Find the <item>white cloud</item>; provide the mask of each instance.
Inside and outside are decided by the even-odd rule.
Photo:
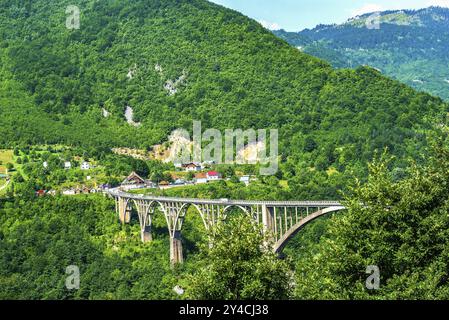
[[[427,2],[427,6],[436,6],[445,7],[449,8],[449,0],[428,0]]]
[[[366,4],[359,8],[352,11],[352,16],[359,16],[368,13],[370,13],[382,11],[384,10],[383,6],[376,4],[369,3],[371,4]],[[445,0],[448,1],[449,1],[449,0]]]
[[[259,23],[265,28],[271,30],[279,30],[281,29],[280,25],[276,23],[270,22],[264,20],[260,20]]]

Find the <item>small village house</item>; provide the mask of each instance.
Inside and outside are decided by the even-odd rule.
[[[247,186],[250,184],[250,176],[241,176],[239,180]]]
[[[197,184],[203,184],[208,182],[207,174],[205,173],[199,173],[195,175],[194,182]]]
[[[179,162],[175,162],[174,165],[176,169],[182,169],[183,168],[183,164]]]
[[[186,172],[197,172],[202,170],[200,169],[202,169],[200,165],[193,163],[188,163],[190,164],[185,164],[182,166]]]
[[[158,184],[158,188],[161,189],[166,189],[170,188],[170,183],[167,181],[162,181]]]
[[[46,191],[41,189],[41,190],[36,191],[36,196],[41,197],[45,195],[46,193]]]
[[[149,183],[135,172],[132,172],[121,184],[121,188],[124,190],[128,190],[144,188],[149,185],[151,185],[151,183]]]
[[[74,189],[67,189],[69,190],[65,190],[61,193],[64,195],[71,196],[69,195],[74,195],[76,194],[76,190]]]
[[[208,173],[207,171],[206,177],[208,181],[216,181],[221,179],[222,177],[220,173],[215,171],[209,171]]]

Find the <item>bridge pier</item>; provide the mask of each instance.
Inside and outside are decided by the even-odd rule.
[[[266,204],[262,205],[262,222],[265,232],[269,232],[273,230],[273,226],[274,216],[272,208],[268,208]]]
[[[183,256],[182,247],[181,232],[179,231],[174,231],[173,235],[170,239],[170,262],[172,267],[176,265],[176,264],[183,263]]]
[[[128,201],[125,199],[120,197],[117,201],[118,203],[117,207],[119,216],[119,219],[122,224],[129,223],[130,223],[131,217],[131,208],[128,208]]]
[[[144,226],[144,227],[141,231],[141,238],[143,243],[151,242],[153,240],[152,237],[151,226]]]

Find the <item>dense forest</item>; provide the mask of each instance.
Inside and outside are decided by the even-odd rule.
[[[449,100],[449,58],[448,53],[449,31],[449,8],[431,7],[426,9],[416,10],[401,10],[380,12],[378,18],[372,14],[366,14],[351,19],[340,25],[320,25],[313,29],[307,29],[297,33],[281,30],[273,32],[278,36],[287,41],[304,52],[331,62],[337,68],[353,68],[364,65],[368,65],[380,70],[384,74],[396,79],[415,88]],[[366,22],[371,17],[371,24],[367,27]],[[379,28],[373,25],[378,22]]]
[[[5,199],[0,199],[0,299],[219,299],[325,299],[448,298],[448,265],[447,256],[447,142],[430,146],[447,132],[447,102],[386,77],[374,68],[334,69],[329,63],[303,53],[242,14],[202,0],[80,0],[76,1],[10,0],[0,5],[0,149],[13,150],[16,168],[4,163],[13,170]],[[119,225],[112,200],[99,195],[65,197],[60,195],[36,197],[38,188],[56,188],[65,183],[81,183],[88,173],[65,170],[61,164],[66,158],[93,161],[101,167],[101,182],[116,184],[132,170],[155,182],[166,178],[173,165],[115,155],[110,148],[127,147],[151,150],[154,144],[165,142],[173,128],[192,128],[192,120],[201,120],[203,128],[279,129],[280,170],[273,176],[260,176],[247,188],[236,179],[236,171],[257,176],[257,166],[217,166],[229,181],[188,188],[165,191],[168,195],[211,198],[284,199],[309,200],[340,199],[348,205],[347,213],[318,220],[299,233],[279,259],[266,247],[267,239],[244,218],[237,217],[215,230],[216,244],[210,249],[198,215],[189,215],[182,233],[187,263],[172,270],[169,263],[169,242],[164,218],[158,214],[154,222],[154,242],[141,244],[138,223]],[[364,286],[366,265],[377,265],[382,269],[382,290],[367,292]],[[73,292],[64,287],[67,265],[80,266],[82,286]],[[65,8],[74,4],[80,8],[80,29],[67,29]],[[186,290],[183,295],[172,289],[178,286]],[[131,107],[132,120],[125,116]]]
[[[154,217],[154,241],[144,244],[140,242],[138,220],[128,225],[119,225],[112,201],[102,196],[52,197],[25,199],[18,197],[0,204],[0,299],[183,299],[187,298],[220,299],[447,299],[449,295],[447,242],[449,238],[448,197],[449,150],[446,141],[437,145],[430,155],[427,165],[412,165],[403,179],[397,182],[390,167],[391,158],[384,154],[370,164],[370,174],[367,183],[354,182],[351,191],[345,197],[344,202],[348,209],[346,213],[319,220],[302,231],[285,250],[286,259],[280,260],[272,253],[263,249],[267,241],[247,218],[235,216],[217,229],[215,245],[210,250],[200,218],[197,214],[189,214],[182,232],[187,262],[175,269],[170,268],[166,225],[162,214]],[[367,290],[365,286],[366,266],[375,265],[380,268],[381,284],[379,290]],[[81,274],[79,290],[68,290],[65,285],[67,277],[66,266],[78,265]],[[173,289],[178,286],[186,291],[179,295]]]
[[[0,13],[1,48],[0,125],[0,144],[6,147],[19,144],[59,143],[89,147],[108,147],[121,146],[150,148],[153,144],[165,141],[171,130],[182,127],[191,130],[193,120],[201,120],[203,128],[279,129],[281,162],[286,165],[277,178],[290,179],[298,192],[293,196],[335,197],[337,188],[345,184],[349,176],[366,176],[366,164],[377,150],[387,149],[398,158],[396,165],[404,168],[403,159],[416,156],[425,145],[425,137],[428,130],[446,121],[447,104],[424,93],[417,93],[408,87],[385,77],[375,70],[363,67],[353,70],[335,70],[327,63],[300,52],[277,38],[257,23],[238,13],[202,0],[186,1],[96,1],[84,0],[77,3],[81,12],[80,29],[67,29],[65,9],[70,1],[17,1],[3,3]],[[136,127],[127,123],[124,115],[127,105],[133,108]],[[109,113],[104,117],[103,108]]]

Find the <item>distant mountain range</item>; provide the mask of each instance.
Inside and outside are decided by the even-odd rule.
[[[438,96],[449,101],[449,8],[431,7],[422,10],[409,10],[387,11],[376,13],[366,14],[349,19],[346,23],[338,25],[319,25],[312,30],[307,29],[297,33],[281,30],[274,33],[302,51],[328,61],[334,66],[340,68],[351,68],[362,65],[369,65],[379,70],[383,73],[415,88]]]

